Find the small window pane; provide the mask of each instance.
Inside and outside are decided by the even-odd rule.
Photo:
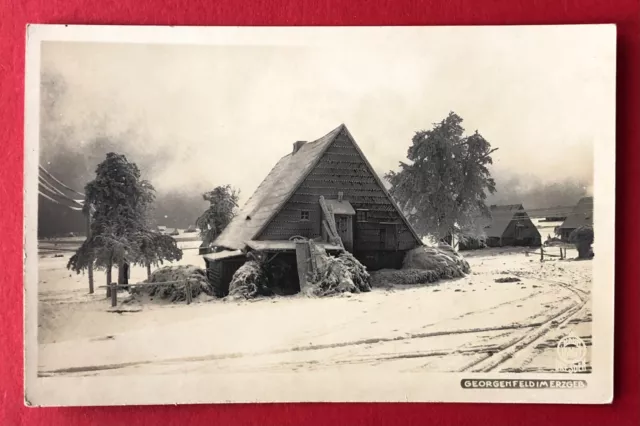
[[[304,221],[308,221],[309,219],[309,211],[305,210],[301,210],[301,214],[300,219]]]
[[[356,215],[358,223],[359,222],[366,222],[367,220],[367,213],[369,213],[365,210],[357,210]]]

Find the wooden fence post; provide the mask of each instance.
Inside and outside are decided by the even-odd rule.
[[[89,284],[89,293],[92,294],[94,293],[94,286],[93,265],[95,259],[91,258],[88,264],[87,268],[87,272]],[[86,236],[87,242],[91,237],[91,208],[89,208],[85,214],[86,224]]]
[[[295,241],[296,259],[296,263],[299,281],[300,291],[304,290],[307,286],[307,278],[309,270],[309,263],[310,259],[313,254],[310,249],[310,244],[305,241]]]
[[[190,304],[192,301],[191,284],[190,280],[187,280],[186,285],[186,300],[187,304]]]
[[[112,307],[116,307],[117,305],[117,291],[118,289],[117,284],[113,283],[110,284],[111,288],[111,305]]]
[[[542,245],[540,248],[540,261],[542,262],[544,259],[544,253]]]

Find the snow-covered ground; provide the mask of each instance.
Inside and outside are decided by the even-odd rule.
[[[576,250],[568,249],[569,261],[550,257],[541,263],[539,253],[528,254],[526,249],[488,249],[464,253],[473,269],[467,277],[433,284],[377,289],[367,293],[315,299],[298,296],[235,302],[201,299],[190,305],[146,303],[138,312],[112,313],[103,288],[89,296],[86,276],[70,273],[65,267],[69,254],[59,257],[50,252],[41,252],[39,267],[39,370],[41,375],[159,374],[193,372],[249,372],[253,371],[365,369],[369,370],[441,372],[458,371],[526,371],[553,372],[556,368],[556,346],[559,339],[571,333],[582,338],[588,347],[586,367],[590,369],[592,261],[572,261]],[[181,264],[204,265],[197,249],[199,241],[180,242],[185,251]],[[132,268],[132,283],[144,279],[146,275],[143,268]],[[498,283],[494,280],[503,277],[520,277],[520,282]],[[96,286],[104,285],[104,273],[96,273]]]

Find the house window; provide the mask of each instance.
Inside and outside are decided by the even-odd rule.
[[[307,210],[301,210],[300,215],[300,220],[303,221],[309,221],[310,217],[310,212]]]
[[[368,211],[366,210],[357,210],[356,213],[357,222],[367,222],[368,218]]]

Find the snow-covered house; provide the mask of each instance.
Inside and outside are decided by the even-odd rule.
[[[531,220],[521,204],[513,204],[511,205],[494,205],[490,206],[491,222],[485,229],[486,239],[486,244],[490,247],[513,246],[539,246],[541,243],[541,236],[538,230]]]
[[[334,238],[334,229],[346,249],[371,270],[401,267],[406,252],[422,244],[421,240],[409,223],[369,163],[345,125],[341,125],[324,136],[312,142],[299,141],[294,143],[292,151],[279,160],[238,214],[212,244],[217,252],[204,255],[210,279],[217,288],[227,289],[234,272],[242,265],[248,252],[256,251],[279,256],[295,267],[300,255],[296,253],[296,238],[312,239],[329,251],[337,251],[341,249]]]
[[[572,211],[558,229],[560,237],[563,241],[568,241],[570,235],[572,231],[582,226],[593,226],[593,197],[582,197]]]

